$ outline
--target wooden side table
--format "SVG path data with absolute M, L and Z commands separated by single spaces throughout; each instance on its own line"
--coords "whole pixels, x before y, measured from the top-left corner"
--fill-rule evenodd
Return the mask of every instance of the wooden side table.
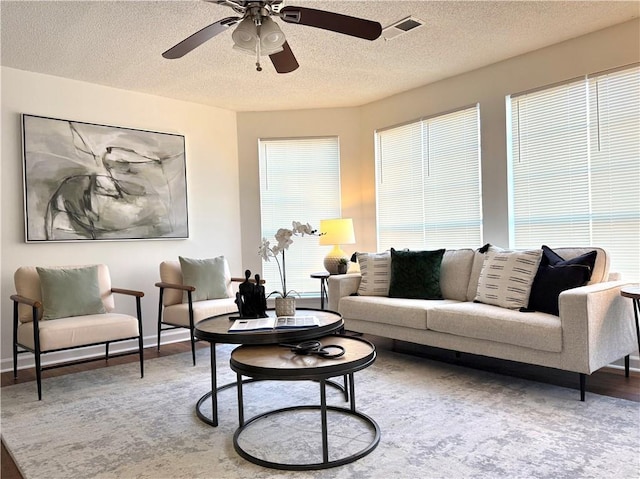
M 621 295 L 624 297 L 631 298 L 633 302 L 633 306 L 637 337 L 638 341 L 638 347 L 640 352 L 640 326 L 639 322 L 640 308 L 640 285 L 628 285 L 621 288 Z

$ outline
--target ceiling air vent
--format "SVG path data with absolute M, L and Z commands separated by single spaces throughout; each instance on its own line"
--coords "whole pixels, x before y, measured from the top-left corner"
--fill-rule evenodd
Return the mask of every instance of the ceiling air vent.
M 390 25 L 382 29 L 382 36 L 385 40 L 389 40 L 397 37 L 424 25 L 425 22 L 415 17 L 409 16 Z

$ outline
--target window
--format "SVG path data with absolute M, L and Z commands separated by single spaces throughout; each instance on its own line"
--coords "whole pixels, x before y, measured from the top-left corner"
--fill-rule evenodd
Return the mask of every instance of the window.
M 479 110 L 477 105 L 472 107 L 376 132 L 376 183 L 378 250 L 391 248 L 412 248 L 471 247 L 482 244 L 482 230 L 480 162 Z
M 318 229 L 321 219 L 341 217 L 340 196 L 340 174 L 339 141 L 338 137 L 323 137 L 321 138 L 263 139 L 259 141 L 260 196 L 261 202 L 261 226 L 262 236 L 275 243 L 274 234 L 281 228 L 291 228 L 293 221 L 307 222 Z M 303 295 L 307 293 L 319 294 L 320 285 L 318 279 L 311 279 L 309 275 L 315 271 L 323 270 L 323 259 L 331 247 L 320 247 L 316 236 L 298 236 L 286 252 L 286 267 L 287 289 L 292 289 Z M 277 264 L 273 260 L 263 263 L 263 276 L 266 282 L 267 292 L 282 289 Z M 256 244 L 256 254 L 260 245 Z
M 510 109 L 510 200 L 511 244 L 517 248 L 540 247 L 542 243 L 552 246 L 602 246 L 610 252 L 612 259 L 611 270 L 622 273 L 624 280 L 640 280 L 640 66 L 598 74 L 540 90 L 513 96 L 509 99 Z

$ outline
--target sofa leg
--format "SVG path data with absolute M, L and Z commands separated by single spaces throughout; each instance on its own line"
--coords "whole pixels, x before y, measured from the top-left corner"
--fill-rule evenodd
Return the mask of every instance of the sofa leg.
M 455 353 L 455 357 L 458 359 L 460 359 L 461 355 L 461 353 L 457 351 Z
M 586 374 L 582 373 L 579 373 L 580 381 L 580 399 L 583 403 L 585 401 L 586 383 Z
M 625 370 L 625 377 L 627 377 L 628 378 L 630 374 L 630 355 L 626 355 L 624 358 Z

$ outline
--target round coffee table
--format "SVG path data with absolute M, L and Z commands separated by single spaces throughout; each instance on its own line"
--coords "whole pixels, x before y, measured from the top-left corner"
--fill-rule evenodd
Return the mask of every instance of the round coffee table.
M 318 318 L 320 325 L 315 327 L 263 331 L 229 332 L 229 328 L 234 322 L 229 319 L 239 314 L 235 312 L 214 316 L 197 323 L 194 329 L 194 334 L 196 338 L 210 343 L 211 367 L 211 391 L 202 396 L 196 404 L 196 412 L 199 419 L 212 426 L 218 426 L 217 391 L 237 385 L 233 383 L 217 388 L 215 343 L 250 345 L 259 345 L 285 343 L 300 342 L 317 338 L 343 329 L 344 325 L 341 315 L 335 312 L 325 311 L 309 308 L 298 308 L 295 316 L 314 316 Z M 211 398 L 211 417 L 204 413 L 202 407 L 207 398 Z M 270 309 L 266 312 L 270 316 L 275 316 L 275 311 Z
M 267 467 L 286 470 L 301 470 L 324 469 L 350 463 L 369 454 L 378 445 L 380 438 L 380 430 L 378 424 L 370 417 L 357 411 L 355 405 L 355 394 L 354 373 L 371 365 L 376 359 L 375 345 L 361 338 L 336 335 L 323 337 L 317 340 L 331 353 L 336 351 L 331 345 L 336 345 L 344 349 L 344 356 L 329 358 L 312 355 L 298 355 L 288 348 L 276 345 L 258 346 L 241 346 L 231 353 L 230 366 L 237 373 L 239 426 L 234 435 L 234 447 L 240 456 L 253 463 Z M 322 445 L 322 461 L 300 464 L 284 463 L 257 457 L 240 446 L 239 439 L 242 433 L 261 419 L 297 410 L 320 410 Z M 287 381 L 312 380 L 320 382 L 320 405 L 302 405 L 273 410 L 255 416 L 247 421 L 244 420 L 243 384 L 242 375 L 258 380 L 274 380 Z M 332 411 L 356 418 L 369 429 L 373 437 L 370 443 L 358 452 L 329 461 L 329 452 L 327 422 L 327 411 Z M 349 376 L 350 408 L 326 405 L 326 385 L 330 377 Z M 303 445 L 291 443 L 290 448 L 297 448 Z

